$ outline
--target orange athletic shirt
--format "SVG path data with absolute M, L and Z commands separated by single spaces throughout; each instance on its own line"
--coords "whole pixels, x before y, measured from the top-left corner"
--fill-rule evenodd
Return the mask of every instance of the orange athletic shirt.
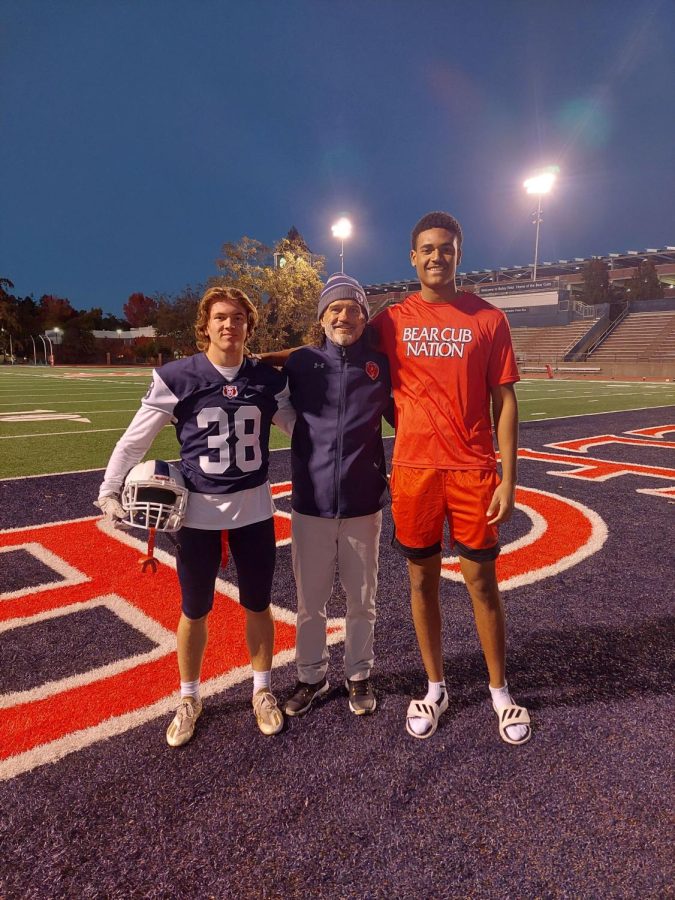
M 502 312 L 473 293 L 462 292 L 450 303 L 427 303 L 419 293 L 410 295 L 401 303 L 388 307 L 371 322 L 381 349 L 389 358 L 396 415 L 396 432 L 393 463 L 400 466 L 462 470 L 496 468 L 490 413 L 490 387 L 519 381 L 519 377 L 507 319 Z

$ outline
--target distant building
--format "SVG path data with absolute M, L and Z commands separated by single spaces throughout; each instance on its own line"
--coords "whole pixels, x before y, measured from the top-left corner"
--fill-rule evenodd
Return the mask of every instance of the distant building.
M 606 305 L 588 307 L 580 298 L 583 283 L 582 272 L 586 263 L 593 259 L 599 259 L 607 264 L 610 284 L 621 287 L 633 278 L 640 263 L 649 260 L 654 264 L 659 280 L 664 284 L 666 300 L 675 298 L 675 247 L 666 247 L 661 249 L 631 250 L 621 253 L 610 253 L 602 257 L 579 258 L 539 263 L 537 267 L 537 282 L 532 281 L 532 265 L 456 273 L 458 287 L 478 294 L 505 312 L 512 326 L 524 325 L 533 326 L 564 324 L 576 318 L 591 318 L 604 314 Z M 364 285 L 372 315 L 390 304 L 400 302 L 407 294 L 420 290 L 420 283 L 416 280 L 402 280 L 395 282 Z
M 93 330 L 92 333 L 95 339 L 102 339 L 121 340 L 125 342 L 131 342 L 135 339 L 144 337 L 151 338 L 156 338 L 157 332 L 154 326 L 147 326 L 139 328 L 132 328 L 128 330 Z

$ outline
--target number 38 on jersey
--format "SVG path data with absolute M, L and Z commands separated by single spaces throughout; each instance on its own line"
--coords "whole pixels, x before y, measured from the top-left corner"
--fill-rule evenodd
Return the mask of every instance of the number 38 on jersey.
M 217 432 L 207 436 L 207 445 L 211 453 L 199 456 L 199 466 L 205 474 L 220 475 L 234 467 L 245 473 L 252 472 L 260 468 L 262 461 L 260 442 L 261 411 L 257 406 L 240 406 L 234 412 L 218 407 L 206 407 L 197 414 L 197 424 L 200 429 L 209 429 L 213 423 L 217 423 Z

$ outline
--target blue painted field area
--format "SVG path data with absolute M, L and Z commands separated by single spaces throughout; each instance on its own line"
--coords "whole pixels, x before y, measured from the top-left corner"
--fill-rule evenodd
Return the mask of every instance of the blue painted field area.
M 93 505 L 105 459 L 146 389 L 150 372 L 102 373 L 95 379 L 70 379 L 65 372 L 0 372 L 0 449 L 4 478 L 0 485 L 0 895 L 10 897 L 220 897 L 249 898 L 666 897 L 672 880 L 670 753 L 672 713 L 672 530 L 675 499 L 675 390 L 672 385 L 526 381 L 518 387 L 523 417 L 517 513 L 501 534 L 500 576 L 507 613 L 509 682 L 517 700 L 531 710 L 534 732 L 528 745 L 513 748 L 500 742 L 468 598 L 455 576 L 449 547 L 442 584 L 445 668 L 451 704 L 432 740 L 416 741 L 404 731 L 405 710 L 411 698 L 424 695 L 425 681 L 410 618 L 406 568 L 390 546 L 392 527 L 387 509 L 382 541 L 374 681 L 379 707 L 372 718 L 351 715 L 342 683 L 340 624 L 345 608 L 338 583 L 328 612 L 336 626 L 326 699 L 274 738 L 262 737 L 251 714 L 248 669 L 227 668 L 237 621 L 236 573 L 224 569 L 211 632 L 214 675 L 205 686 L 205 712 L 193 742 L 176 752 L 163 739 L 177 685 L 171 630 L 179 614 L 172 545 L 162 539 L 158 575 L 141 574 L 137 561 L 143 547 L 100 529 Z M 289 544 L 280 540 L 274 594 L 279 643 L 272 687 L 283 701 L 296 680 L 288 641 L 295 605 Z M 271 482 L 281 486 L 290 478 L 287 449 L 271 455 Z M 12 419 L 40 409 L 82 418 Z M 173 455 L 169 429 L 152 455 Z M 288 496 L 277 501 L 280 521 L 289 513 Z

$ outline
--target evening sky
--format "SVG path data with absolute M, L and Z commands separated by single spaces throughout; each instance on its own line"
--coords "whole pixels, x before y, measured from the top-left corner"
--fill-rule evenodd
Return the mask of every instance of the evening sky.
M 216 274 L 215 260 L 223 243 L 247 235 L 271 244 L 296 225 L 313 251 L 328 256 L 328 272 L 338 268 L 338 245 L 329 227 L 341 213 L 351 216 L 355 232 L 345 249 L 346 270 L 367 284 L 410 277 L 409 233 L 417 218 L 431 209 L 445 209 L 460 218 L 465 234 L 464 270 L 528 264 L 534 255 L 533 200 L 523 191 L 522 180 L 540 165 L 560 166 L 559 183 L 544 205 L 540 261 L 675 244 L 675 114 L 675 4 L 669 0 L 477 0 L 468 3 L 445 0 L 218 0 L 55 0 L 1 0 L 0 5 L 0 276 L 12 279 L 17 294 L 68 296 L 74 306 L 119 313 L 130 292 L 174 292 Z

